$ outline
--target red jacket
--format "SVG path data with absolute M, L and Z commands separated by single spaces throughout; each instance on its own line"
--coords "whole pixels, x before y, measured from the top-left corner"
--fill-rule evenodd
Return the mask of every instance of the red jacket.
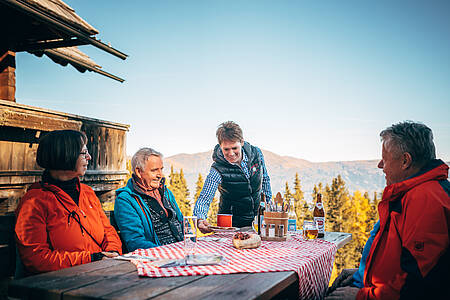
M 380 229 L 373 242 L 367 261 L 364 277 L 364 287 L 358 292 L 357 299 L 406 299 L 428 297 L 432 293 L 439 294 L 435 288 L 449 290 L 449 252 L 450 204 L 448 174 L 448 166 L 440 160 L 434 160 L 414 177 L 386 187 L 381 201 L 378 207 L 380 220 Z
M 38 273 L 57 270 L 77 265 L 91 262 L 91 253 L 106 251 L 116 251 L 121 253 L 121 242 L 115 230 L 110 224 L 101 207 L 100 203 L 93 190 L 88 185 L 80 184 L 79 206 L 64 192 L 56 186 L 45 184 L 45 189 L 38 183 L 31 186 L 30 190 L 20 200 L 16 213 L 16 225 L 15 229 L 17 246 L 23 263 L 27 270 L 32 273 Z M 87 230 L 101 246 L 100 248 L 86 232 Z M 79 219 L 85 230 L 76 222 L 75 218 Z M 72 213 L 71 218 L 64 206 Z M 58 194 L 59 201 L 54 194 Z

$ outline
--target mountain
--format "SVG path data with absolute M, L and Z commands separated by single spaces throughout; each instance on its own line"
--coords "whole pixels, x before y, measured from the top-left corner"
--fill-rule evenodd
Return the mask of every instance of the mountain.
M 297 172 L 301 180 L 302 189 L 307 199 L 310 199 L 314 184 L 321 182 L 325 185 L 331 184 L 332 178 L 341 175 L 351 193 L 356 190 L 370 192 L 371 198 L 374 191 L 381 192 L 385 185 L 385 181 L 383 172 L 377 168 L 378 160 L 345 161 L 333 162 L 322 162 L 316 163 L 301 159 L 288 156 L 281 156 L 269 151 L 262 150 L 269 175 L 271 179 L 271 184 L 273 193 L 279 192 L 284 193 L 286 180 L 292 192 L 295 175 Z M 173 166 L 175 171 L 183 170 L 186 179 L 188 183 L 191 197 L 195 192 L 195 183 L 200 172 L 204 179 L 209 171 L 212 161 L 212 151 L 193 154 L 179 154 L 165 158 L 164 163 L 166 170 Z

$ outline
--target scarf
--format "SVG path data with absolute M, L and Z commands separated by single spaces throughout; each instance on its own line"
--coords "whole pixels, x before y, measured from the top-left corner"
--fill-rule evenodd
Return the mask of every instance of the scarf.
M 159 189 L 157 188 L 146 187 L 146 186 L 139 177 L 137 177 L 134 173 L 132 176 L 132 181 L 134 189 L 139 193 L 150 197 L 156 200 L 160 205 L 165 212 L 166 216 L 168 215 L 167 211 L 164 206 L 162 202 L 162 198 Z

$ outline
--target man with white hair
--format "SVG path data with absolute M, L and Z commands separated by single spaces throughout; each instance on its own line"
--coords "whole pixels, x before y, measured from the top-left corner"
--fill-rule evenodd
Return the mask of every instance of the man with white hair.
M 344 270 L 330 289 L 330 294 L 325 299 L 450 299 L 449 291 L 450 275 L 449 237 L 450 229 L 450 184 L 448 180 L 448 166 L 441 160 L 436 159 L 432 130 L 423 124 L 408 121 L 392 125 L 380 133 L 382 144 L 382 158 L 377 166 L 385 172 L 386 184 L 381 201 L 378 207 L 379 215 L 379 228 L 373 234 L 373 242 L 365 247 L 362 261 L 366 264 L 357 271 Z M 362 272 L 362 287 L 357 284 Z
M 142 148 L 134 154 L 131 161 L 132 173 L 132 178 L 129 179 L 126 186 L 117 190 L 114 211 L 114 216 L 120 231 L 121 236 L 126 245 L 128 251 L 133 251 L 136 249 L 144 249 L 172 243 L 183 240 L 182 222 L 183 216 L 176 202 L 173 194 L 165 185 L 165 179 L 162 172 L 163 168 L 162 154 L 151 148 Z

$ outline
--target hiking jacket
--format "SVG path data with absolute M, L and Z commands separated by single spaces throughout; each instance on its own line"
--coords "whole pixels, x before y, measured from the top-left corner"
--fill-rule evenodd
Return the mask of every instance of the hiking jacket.
M 242 168 L 240 165 L 229 163 L 225 158 L 219 145 L 216 145 L 213 154 L 213 161 L 212 168 L 216 169 L 220 174 L 222 178 L 222 182 L 219 187 L 220 198 L 218 214 L 233 214 L 232 220 L 233 226 L 238 227 L 251 226 L 252 222 L 257 214 L 261 196 L 263 168 L 261 160 L 256 147 L 251 145 L 245 141 L 242 149 L 248 157 L 248 168 L 250 171 L 250 178 L 246 177 Z
M 136 192 L 133 186 L 132 179 L 129 179 L 126 186 L 117 190 L 114 211 L 115 220 L 119 228 L 121 236 L 126 245 L 128 251 L 133 251 L 137 249 L 145 249 L 159 246 L 161 245 L 155 232 L 150 216 L 150 209 L 140 194 Z M 182 223 L 183 221 L 183 216 L 179 208 L 171 191 L 163 184 L 162 189 L 164 191 L 162 196 L 169 200 L 169 202 L 176 214 L 177 219 Z
M 21 199 L 16 210 L 16 217 L 15 236 L 20 257 L 27 271 L 31 273 L 39 273 L 51 271 L 91 262 L 91 254 L 104 251 L 114 251 L 121 253 L 121 242 L 115 230 L 111 225 L 102 208 L 99 200 L 94 192 L 89 186 L 79 183 L 80 192 L 78 205 L 77 206 L 70 196 L 58 187 L 54 185 L 35 183 Z M 91 238 L 87 232 L 91 234 L 97 243 Z M 81 225 L 76 221 L 80 221 Z
M 450 204 L 448 174 L 448 166 L 440 160 L 433 160 L 416 175 L 401 182 L 390 185 L 385 188 L 382 199 L 378 206 L 380 221 L 380 230 L 376 235 L 366 262 L 366 269 L 364 275 L 364 288 L 360 289 L 357 295 L 357 299 L 430 299 L 436 296 L 440 299 L 444 290 L 449 290 L 449 251 Z

